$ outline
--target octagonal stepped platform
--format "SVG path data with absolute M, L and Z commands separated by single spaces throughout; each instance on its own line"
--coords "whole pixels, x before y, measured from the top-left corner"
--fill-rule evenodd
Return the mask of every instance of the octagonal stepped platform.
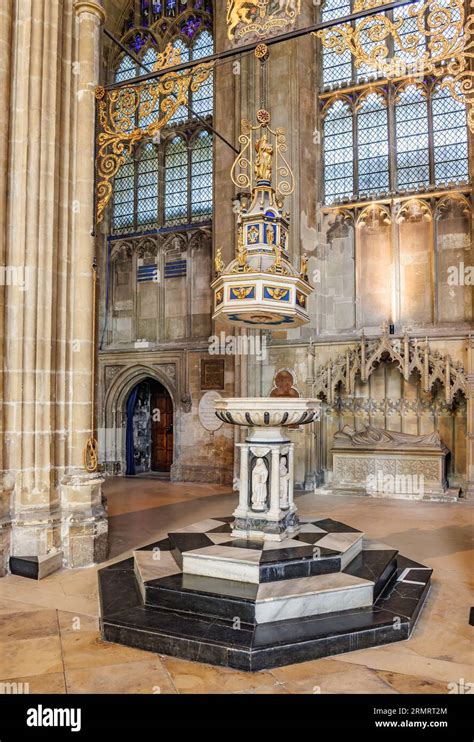
M 107 640 L 165 654 L 246 670 L 256 670 L 307 660 L 408 638 L 428 592 L 432 570 L 402 557 L 390 547 L 366 539 L 360 531 L 333 520 L 303 519 L 298 536 L 279 543 L 237 539 L 231 537 L 231 517 L 207 519 L 170 534 L 168 538 L 135 551 L 133 557 L 99 571 L 102 636 Z

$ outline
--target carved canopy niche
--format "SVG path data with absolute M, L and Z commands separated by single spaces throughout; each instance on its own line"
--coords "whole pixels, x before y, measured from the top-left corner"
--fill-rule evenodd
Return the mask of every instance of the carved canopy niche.
M 367 340 L 363 335 L 360 343 L 317 369 L 312 387 L 313 395 L 331 404 L 338 395 L 337 389 L 339 385 L 349 394 L 354 394 L 357 376 L 365 383 L 381 361 L 388 361 L 394 363 L 407 382 L 413 372 L 417 372 L 424 392 L 430 392 L 437 383 L 444 387 L 446 404 L 452 404 L 456 394 L 460 393 L 467 397 L 467 380 L 461 363 L 453 361 L 449 355 L 443 356 L 437 351 L 431 351 L 428 340 L 420 342 L 409 338 L 406 334 L 403 339 L 391 338 L 384 329 L 382 336 L 374 340 Z

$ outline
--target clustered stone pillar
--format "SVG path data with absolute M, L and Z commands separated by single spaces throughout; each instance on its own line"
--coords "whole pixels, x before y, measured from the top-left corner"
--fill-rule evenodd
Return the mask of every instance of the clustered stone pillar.
M 469 336 L 467 343 L 467 363 L 466 367 L 467 371 L 466 375 L 467 381 L 467 427 L 466 470 L 467 472 L 466 495 L 470 498 L 474 497 L 474 336 Z
M 99 67 L 100 25 L 105 15 L 100 3 L 68 0 L 22 0 L 18 3 L 2 3 L 0 10 L 0 86 L 3 104 L 0 113 L 0 251 L 4 281 L 4 316 L 0 318 L 3 345 L 1 439 L 2 495 L 0 501 L 0 568 L 6 566 L 9 552 L 16 556 L 42 556 L 62 551 L 67 566 L 84 566 L 105 557 L 108 521 L 101 502 L 100 477 L 84 472 L 81 453 L 91 432 L 91 381 L 93 377 L 92 306 L 94 131 L 94 93 Z M 11 545 L 7 531 L 11 519 Z
M 8 82 L 10 102 L 10 125 L 7 156 L 8 190 L 5 261 L 6 265 L 3 363 L 4 383 L 3 407 L 5 479 L 11 489 L 12 535 L 11 552 L 18 556 L 43 555 L 60 548 L 60 512 L 54 464 L 55 446 L 55 412 L 54 403 L 57 357 L 61 354 L 55 312 L 59 269 L 56 252 L 57 202 L 60 198 L 57 134 L 59 98 L 63 72 L 61 62 L 68 39 L 68 31 L 62 28 L 59 2 L 24 0 L 14 6 L 15 14 L 12 19 L 11 68 Z
M 97 473 L 84 473 L 84 450 L 87 440 L 94 435 L 92 382 L 95 378 L 93 336 L 93 324 L 95 320 L 95 309 L 93 299 L 93 265 L 95 261 L 95 239 L 93 235 L 94 213 L 94 183 L 95 91 L 99 81 L 100 67 L 100 43 L 101 25 L 105 18 L 105 13 L 101 4 L 93 0 L 77 0 L 74 5 L 78 49 L 75 140 L 73 145 L 75 168 L 73 199 L 73 226 L 71 268 L 71 303 L 69 308 L 71 321 L 68 343 L 70 347 L 71 377 L 75 381 L 71 387 L 70 432 L 67 454 L 67 467 L 61 483 L 62 529 L 62 542 L 66 563 L 72 566 L 82 565 L 104 560 L 107 548 L 107 521 L 102 502 L 101 484 L 103 480 Z
M 2 97 L 2 105 L 0 109 L 0 265 L 3 269 L 6 264 L 6 220 L 8 181 L 7 173 L 8 159 L 9 120 L 11 61 L 12 23 L 12 2 L 0 4 L 0 89 Z M 0 415 L 0 433 L 2 440 L 0 446 L 0 576 L 5 575 L 10 548 L 11 518 L 10 513 L 11 483 L 4 470 L 3 429 L 3 415 Z M 5 281 L 1 281 L 0 286 L 0 348 L 4 343 L 4 325 Z M 0 373 L 0 399 L 4 400 L 4 375 Z

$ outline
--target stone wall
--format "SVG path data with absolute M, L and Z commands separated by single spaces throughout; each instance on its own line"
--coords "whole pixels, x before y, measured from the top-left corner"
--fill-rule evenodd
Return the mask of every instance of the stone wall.
M 311 394 L 311 364 L 316 367 L 359 341 L 362 332 L 374 337 L 380 335 L 382 323 L 393 324 L 397 336 L 407 331 L 411 337 L 429 337 L 432 347 L 439 347 L 467 366 L 465 343 L 473 322 L 473 294 L 471 285 L 450 285 L 447 280 L 450 267 L 473 264 L 469 189 L 438 192 L 324 208 L 322 204 L 321 181 L 320 115 L 316 92 L 320 65 L 316 40 L 311 36 L 271 47 L 267 78 L 267 98 L 273 125 L 285 127 L 289 143 L 288 157 L 295 174 L 296 189 L 285 202 L 291 214 L 290 252 L 296 266 L 303 251 L 309 255 L 309 277 L 316 289 L 309 301 L 310 325 L 299 329 L 265 336 L 269 358 L 263 362 L 254 355 L 237 354 L 226 359 L 226 394 L 248 396 L 269 394 L 278 369 L 291 369 L 299 394 Z M 299 486 L 311 487 L 331 477 L 330 449 L 333 434 L 346 419 L 383 424 L 395 430 L 431 430 L 438 426 L 452 452 L 450 474 L 453 485 L 466 484 L 466 432 L 470 422 L 465 399 L 447 407 L 439 394 L 423 395 L 416 378 L 405 381 L 394 367 L 382 364 L 367 383 L 359 385 L 354 401 L 340 397 L 343 410 L 325 409 L 324 424 L 290 432 L 296 446 L 296 479 Z M 160 304 L 159 291 L 147 286 L 146 318 L 140 319 L 142 285 L 134 289 L 133 258 L 127 257 L 128 278 L 121 277 L 128 304 L 116 306 L 117 315 L 108 324 L 108 352 L 134 343 L 141 335 L 162 353 L 162 344 L 172 340 L 177 348 L 186 348 L 190 338 L 203 340 L 206 334 L 233 333 L 220 325 L 210 325 L 210 304 L 206 275 L 210 262 L 202 271 L 201 260 L 189 260 L 191 279 L 171 286 L 172 300 Z M 231 143 L 237 144 L 241 118 L 254 119 L 262 94 L 258 63 L 252 54 L 219 66 L 215 73 L 214 127 Z M 236 219 L 231 206 L 239 194 L 228 176 L 235 155 L 221 139 L 216 138 L 214 173 L 215 212 L 213 216 L 212 249 L 221 248 L 224 261 L 230 260 L 235 252 Z M 188 392 L 192 390 L 192 412 L 187 415 L 176 477 L 201 478 L 214 454 L 221 456 L 220 435 L 204 433 L 198 422 L 196 402 L 201 394 L 193 367 L 194 360 L 189 360 Z M 229 48 L 224 10 L 219 5 L 216 9 L 215 51 Z M 298 22 L 301 27 L 315 21 L 315 5 L 302 1 L 302 14 Z M 192 445 L 203 440 L 199 453 L 203 465 L 188 462 L 197 455 Z M 309 339 L 314 343 L 314 357 L 308 362 Z M 227 453 L 225 467 L 230 466 L 231 449 Z M 247 338 L 247 331 L 236 331 L 239 337 Z M 381 414 L 381 407 L 390 409 L 390 415 Z M 200 285 L 202 295 L 191 294 Z M 165 326 L 161 325 L 163 313 L 168 317 Z M 236 443 L 243 433 L 235 430 Z M 234 474 L 238 473 L 238 462 L 234 462 Z
M 155 379 L 165 386 L 172 399 L 174 415 L 174 454 L 171 476 L 172 481 L 189 481 L 232 484 L 233 474 L 233 431 L 228 425 L 213 433 L 206 430 L 199 420 L 199 404 L 206 391 L 202 382 L 202 363 L 209 360 L 209 343 L 202 344 L 184 350 L 146 349 L 137 351 L 105 352 L 99 355 L 99 394 L 98 405 L 100 412 L 99 430 L 101 463 L 105 472 L 110 475 L 124 474 L 126 461 L 125 445 L 126 417 L 126 404 L 130 393 L 135 386 L 146 379 Z M 233 396 L 234 380 L 232 357 L 222 357 L 222 388 L 214 389 L 224 396 Z

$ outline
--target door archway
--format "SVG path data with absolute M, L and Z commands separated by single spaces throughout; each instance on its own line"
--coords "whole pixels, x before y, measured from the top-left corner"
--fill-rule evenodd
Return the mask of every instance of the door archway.
M 126 404 L 126 474 L 130 476 L 155 472 L 169 474 L 173 463 L 174 445 L 174 418 L 173 401 L 166 387 L 158 380 L 151 378 L 145 378 L 133 387 L 128 396 Z

